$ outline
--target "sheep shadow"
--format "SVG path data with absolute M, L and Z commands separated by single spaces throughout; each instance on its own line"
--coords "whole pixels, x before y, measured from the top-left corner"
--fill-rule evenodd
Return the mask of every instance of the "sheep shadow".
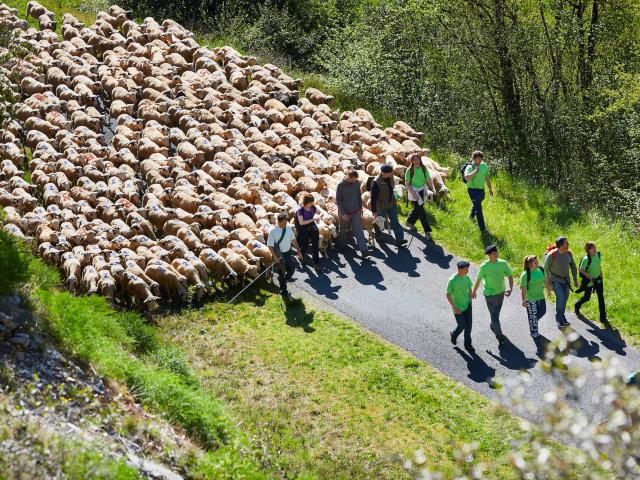
M 307 311 L 304 302 L 300 299 L 296 298 L 284 303 L 284 307 L 283 307 L 287 325 L 293 328 L 301 328 L 306 333 L 313 333 L 317 330 L 310 325 L 313 322 L 315 313 L 312 311 Z

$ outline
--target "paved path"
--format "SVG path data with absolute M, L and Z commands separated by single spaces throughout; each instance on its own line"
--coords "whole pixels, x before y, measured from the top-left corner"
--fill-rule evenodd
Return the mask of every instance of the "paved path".
M 449 254 L 436 244 L 425 241 L 420 235 L 416 235 L 408 249 L 398 250 L 392 243 L 392 238 L 385 235 L 389 246 L 382 244 L 366 262 L 354 257 L 351 247 L 340 253 L 333 251 L 324 263 L 328 273 L 318 276 L 308 266 L 295 274 L 295 284 L 305 296 L 311 296 L 350 317 L 367 328 L 434 366 L 452 378 L 465 384 L 490 398 L 499 399 L 498 391 L 493 387 L 494 378 L 513 378 L 523 369 L 527 369 L 534 379 L 524 393 L 527 399 L 538 400 L 552 387 L 552 379 L 539 368 L 538 362 L 544 354 L 544 344 L 560 335 L 554 319 L 554 305 L 548 303 L 548 313 L 541 320 L 539 341 L 535 342 L 529 334 L 525 311 L 520 302 L 520 293 L 516 286 L 511 297 L 505 299 L 501 319 L 503 332 L 512 342 L 500 348 L 489 326 L 489 316 L 480 288 L 478 297 L 473 304 L 474 314 L 472 337 L 476 355 L 469 355 L 462 347 L 462 334 L 458 340 L 459 348 L 450 344 L 449 333 L 456 324 L 445 295 L 447 279 L 457 270 L 456 264 L 459 259 Z M 571 353 L 579 365 L 589 368 L 589 358 L 619 355 L 630 372 L 640 367 L 640 352 L 628 346 L 615 330 L 602 328 L 600 323 L 580 320 L 571 312 L 566 314 L 572 329 L 580 335 L 579 344 Z M 589 380 L 576 400 L 587 413 L 594 414 L 598 413 L 587 399 L 589 391 L 595 384 Z M 475 281 L 478 269 L 472 264 L 470 271 L 471 278 Z M 571 307 L 575 300 L 570 298 Z

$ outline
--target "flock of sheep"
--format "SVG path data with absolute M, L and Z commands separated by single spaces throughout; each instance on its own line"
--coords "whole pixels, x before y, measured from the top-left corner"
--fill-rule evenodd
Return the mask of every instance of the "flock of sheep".
M 34 243 L 41 258 L 60 269 L 71 291 L 103 294 L 111 302 L 153 311 L 161 299 L 184 301 L 191 286 L 198 302 L 208 290 L 254 278 L 273 262 L 265 241 L 277 213 L 297 211 L 300 195 L 311 193 L 317 201 L 322 249 L 326 250 L 335 236 L 338 217 L 334 191 L 351 165 L 359 169 L 365 206 L 370 200 L 364 186 L 369 175 L 377 175 L 384 162 L 394 165 L 394 173 L 402 178 L 408 155 L 420 151 L 438 190 L 447 193 L 443 180 L 447 173 L 417 143 L 423 135 L 401 121 L 383 130 L 366 110 L 335 112 L 331 107 L 334 99 L 310 87 L 300 99 L 298 89 L 302 84 L 271 64 L 259 65 L 255 58 L 241 55 L 230 47 L 209 49 L 197 44 L 192 33 L 170 19 L 159 24 L 151 17 L 137 24 L 118 5 L 98 14 L 95 23 L 87 27 L 71 14 L 64 14 L 58 38 L 54 15 L 39 3 L 30 1 L 26 13 L 39 21 L 40 31 L 30 27 L 14 10 L 0 3 L 0 27 L 13 33 L 8 48 L 20 47 L 27 55 L 6 55 L 7 47 L 0 52 L 5 61 L 0 70 L 20 98 L 0 131 L 0 205 L 4 210 L 4 231 Z M 365 208 L 364 225 L 371 234 L 373 215 Z

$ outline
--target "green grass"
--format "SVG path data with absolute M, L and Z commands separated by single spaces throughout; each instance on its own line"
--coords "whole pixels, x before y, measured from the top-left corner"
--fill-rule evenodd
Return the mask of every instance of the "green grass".
M 517 430 L 515 420 L 480 395 L 454 382 L 434 369 L 348 320 L 323 311 L 307 310 L 303 302 L 296 302 L 285 310 L 279 297 L 260 291 L 231 307 L 218 303 L 204 308 L 158 318 L 157 331 L 162 339 L 183 351 L 192 369 L 211 396 L 222 399 L 256 444 L 262 463 L 290 478 L 406 478 L 400 463 L 394 462 L 398 455 L 410 456 L 419 447 L 425 451 L 432 466 L 447 475 L 452 466 L 452 443 L 480 442 L 480 460 L 497 458 L 505 462 Z M 506 467 L 500 477 L 509 478 Z

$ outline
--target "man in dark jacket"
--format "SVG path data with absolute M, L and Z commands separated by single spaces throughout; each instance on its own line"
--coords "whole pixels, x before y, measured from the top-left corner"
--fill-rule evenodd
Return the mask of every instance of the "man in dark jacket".
M 394 193 L 395 183 L 393 175 L 393 166 L 386 164 L 381 167 L 381 174 L 373 181 L 371 189 L 371 210 L 375 216 L 384 217 L 388 216 L 393 230 L 396 241 L 396 246 L 401 247 L 405 245 L 408 241 L 404 237 L 404 231 L 398 220 L 399 209 L 397 203 Z
M 358 249 L 362 254 L 364 258 L 367 254 L 368 245 L 364 233 L 362 223 L 362 212 L 363 208 L 362 203 L 360 182 L 358 180 L 358 174 L 356 170 L 350 169 L 343 181 L 338 184 L 336 195 L 336 201 L 340 218 L 339 233 L 341 242 L 346 242 L 345 236 L 347 227 L 351 225 L 352 232 L 356 239 Z

